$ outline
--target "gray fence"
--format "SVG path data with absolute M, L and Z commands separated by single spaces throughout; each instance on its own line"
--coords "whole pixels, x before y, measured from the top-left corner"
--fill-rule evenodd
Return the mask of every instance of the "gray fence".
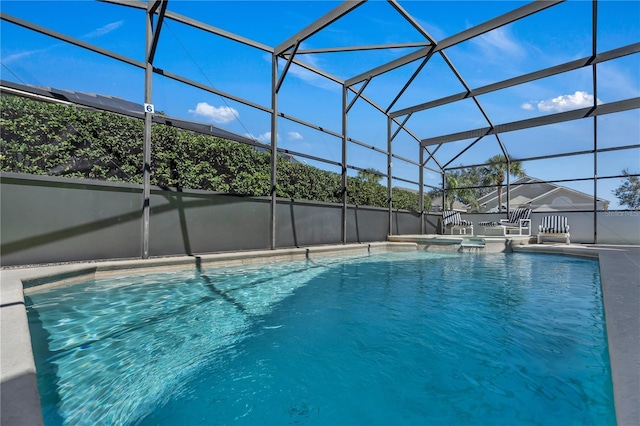
M 2 173 L 0 187 L 1 262 L 3 266 L 106 259 L 136 258 L 141 256 L 142 212 L 142 186 L 138 185 L 6 173 Z M 265 249 L 270 248 L 270 203 L 268 198 L 234 196 L 202 191 L 177 191 L 170 189 L 153 188 L 150 200 L 150 227 L 149 248 L 151 256 L 162 256 Z M 276 214 L 276 247 L 291 247 L 341 243 L 341 206 L 336 204 L 286 200 L 278 200 Z M 385 208 L 349 206 L 347 217 L 347 243 L 385 241 L 388 233 L 388 214 Z M 393 233 L 420 233 L 418 213 L 393 211 Z
M 142 186 L 138 185 L 5 173 L 1 173 L 0 204 L 1 266 L 90 260 L 136 258 L 141 257 L 142 219 Z M 268 249 L 270 245 L 270 204 L 268 198 L 234 196 L 203 191 L 176 191 L 171 189 L 153 188 L 150 201 L 150 256 L 187 255 L 231 251 Z M 280 248 L 341 243 L 341 206 L 337 204 L 279 199 L 276 212 L 276 246 Z M 389 226 L 387 209 L 369 207 L 349 206 L 347 213 L 347 243 L 386 241 Z M 640 244 L 640 211 L 604 211 L 597 213 L 597 236 L 599 244 Z M 571 241 L 577 243 L 594 243 L 594 212 L 562 212 L 568 217 L 571 228 Z M 420 234 L 420 218 L 416 212 L 394 211 L 392 217 L 393 234 Z M 437 233 L 440 223 L 440 215 L 425 215 L 425 234 Z M 476 223 L 483 220 L 496 220 L 502 216 L 494 214 L 469 214 L 464 217 Z M 533 212 L 532 225 L 534 235 L 544 214 Z

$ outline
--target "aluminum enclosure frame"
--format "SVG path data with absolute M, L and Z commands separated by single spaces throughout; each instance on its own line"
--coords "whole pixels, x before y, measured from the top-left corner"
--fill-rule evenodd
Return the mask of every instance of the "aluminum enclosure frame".
M 348 163 L 348 144 L 352 143 L 387 156 L 387 197 L 389 221 L 389 235 L 393 233 L 392 223 L 392 180 L 398 180 L 417 185 L 419 189 L 420 215 L 424 219 L 424 172 L 431 159 L 439 169 L 429 169 L 442 175 L 443 203 L 446 190 L 444 180 L 446 171 L 457 169 L 450 164 L 467 150 L 488 136 L 495 136 L 507 162 L 587 154 L 594 155 L 594 170 L 596 170 L 598 153 L 616 150 L 640 148 L 640 144 L 609 148 L 598 148 L 597 117 L 604 114 L 640 109 L 640 96 L 602 105 L 596 104 L 596 95 L 592 107 L 497 125 L 478 100 L 478 96 L 582 68 L 592 68 L 593 77 L 593 92 L 597 95 L 596 64 L 640 53 L 640 41 L 599 54 L 596 48 L 598 13 L 598 1 L 592 0 L 592 55 L 506 80 L 480 87 L 470 87 L 446 54 L 446 49 L 511 23 L 564 3 L 564 0 L 542 0 L 534 1 L 481 24 L 439 41 L 432 36 L 395 0 L 386 0 L 406 23 L 418 31 L 425 40 L 410 43 L 307 49 L 300 48 L 303 42 L 335 22 L 357 11 L 367 0 L 346 1 L 274 47 L 268 46 L 171 11 L 168 0 L 152 0 L 148 2 L 125 0 L 100 0 L 105 3 L 139 9 L 145 13 L 146 37 L 146 53 L 144 62 L 133 59 L 10 15 L 0 12 L 0 19 L 145 70 L 145 103 L 152 104 L 153 92 L 151 84 L 153 73 L 271 114 L 271 145 L 265 145 L 274 154 L 282 152 L 340 167 L 342 178 L 342 213 L 341 228 L 342 242 L 347 243 L 347 169 L 365 171 Z M 168 19 L 225 38 L 271 55 L 271 104 L 267 107 L 154 66 L 155 53 L 158 49 L 163 22 Z M 340 86 L 342 91 L 342 130 L 338 133 L 278 111 L 278 93 L 293 63 Z M 511 156 L 499 137 L 503 133 L 581 119 L 594 119 L 593 150 L 516 159 Z M 486 121 L 488 126 L 468 131 L 426 138 L 422 137 L 411 130 L 411 116 L 415 113 L 459 101 L 470 98 Z M 313 53 L 323 53 L 389 49 L 393 48 L 415 48 L 414 52 L 347 79 L 343 80 L 302 60 L 298 56 Z M 398 110 L 392 110 L 396 102 L 435 54 L 442 58 L 464 88 L 464 92 Z M 278 118 L 289 120 L 340 139 L 342 146 L 342 157 L 340 163 L 303 153 L 279 149 L 277 145 Z M 387 123 L 387 149 L 382 149 L 349 137 L 349 112 L 357 101 L 364 102 L 374 108 Z M 377 77 L 416 61 L 420 64 L 389 105 L 383 106 L 377 104 L 366 95 L 367 85 Z M 150 231 L 148 227 L 151 123 L 157 119 L 151 112 L 144 112 L 145 127 L 143 180 L 145 188 L 143 196 L 144 218 L 141 257 L 148 258 L 148 242 Z M 272 155 L 270 184 L 271 188 L 270 229 L 271 248 L 276 249 L 277 222 L 276 197 L 276 155 Z M 404 132 L 417 143 L 415 158 L 406 158 L 393 153 L 393 141 L 400 132 Z M 449 162 L 443 163 L 436 156 L 437 150 L 444 144 L 471 138 L 475 139 Z M 420 173 L 413 181 L 393 176 L 393 158 L 417 165 Z M 245 137 L 229 133 L 230 139 L 243 143 L 252 143 Z M 594 173 L 594 200 L 597 198 L 597 180 L 613 176 L 598 176 Z M 596 205 L 594 201 L 594 243 L 597 243 Z M 510 181 L 507 175 L 507 206 Z M 281 62 L 286 63 L 281 72 L 279 66 Z

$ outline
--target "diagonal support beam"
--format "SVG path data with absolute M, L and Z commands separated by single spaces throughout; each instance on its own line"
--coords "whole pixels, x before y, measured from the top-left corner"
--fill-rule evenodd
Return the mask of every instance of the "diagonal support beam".
M 346 1 L 328 13 L 305 28 L 279 45 L 274 49 L 274 53 L 277 57 L 290 49 L 297 43 L 305 40 L 348 13 L 365 3 L 367 0 L 360 0 L 356 1 Z
M 346 108 L 346 113 L 350 110 L 357 100 L 361 95 L 371 80 L 367 79 L 359 90 Z
M 428 40 L 430 44 L 436 44 L 435 39 L 420 25 L 416 19 L 412 16 L 395 0 L 388 0 L 388 3 L 408 22 L 424 37 Z
M 412 75 L 402 88 L 396 95 L 385 111 L 388 115 L 389 112 L 405 92 L 426 65 L 430 59 L 434 51 L 430 51 L 432 52 L 428 53 L 421 63 L 416 69 Z
M 153 63 L 158 43 L 161 30 L 163 24 L 166 11 L 168 4 L 168 0 L 157 0 L 148 10 L 149 15 L 152 16 L 160 5 L 160 11 L 158 16 L 157 25 L 153 33 L 153 39 L 151 43 L 150 50 L 147 54 L 147 63 Z
M 289 69 L 298 49 L 300 45 L 300 41 L 296 41 L 294 48 L 293 46 L 293 51 L 288 58 L 282 73 L 279 78 L 276 85 L 275 90 L 276 93 L 278 93 L 280 89 L 286 75 Z M 277 57 L 275 60 L 276 60 L 277 63 Z
M 443 98 L 395 111 L 390 113 L 390 116 L 396 117 L 433 108 L 455 102 L 465 99 L 501 90 L 507 88 L 559 74 L 579 69 L 587 66 L 604 62 L 633 54 L 640 53 L 640 43 L 634 43 L 627 46 L 600 53 L 594 57 L 586 57 L 576 60 L 523 75 L 456 94 Z
M 154 0 L 152 4 L 150 1 L 147 4 L 147 10 L 149 14 L 155 14 L 157 9 L 160 5 L 162 1 L 163 0 Z
M 538 0 L 479 25 L 454 35 L 439 42 L 434 50 L 436 52 L 453 46 L 495 29 L 501 27 L 517 20 L 536 13 L 562 2 L 566 0 Z M 346 80 L 345 85 L 350 86 L 356 84 L 368 78 L 377 76 L 405 65 L 426 56 L 430 49 L 428 46 L 417 51 L 378 67 Z
M 391 140 L 394 140 L 397 135 L 398 135 L 400 131 L 404 129 L 404 126 L 411 116 L 411 113 L 404 118 L 404 120 L 398 126 L 398 127 L 395 131 L 391 137 Z

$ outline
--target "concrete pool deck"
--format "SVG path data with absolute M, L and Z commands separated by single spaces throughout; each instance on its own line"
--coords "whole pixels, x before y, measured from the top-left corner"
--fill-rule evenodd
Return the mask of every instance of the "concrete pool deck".
M 0 272 L 0 386 L 0 424 L 23 425 L 36 425 L 43 424 L 24 298 L 24 294 L 33 291 L 33 286 L 48 285 L 60 285 L 99 276 L 121 275 L 123 271 L 143 273 L 151 268 L 178 269 L 193 267 L 265 262 L 335 254 L 362 254 L 374 251 L 401 250 L 413 250 L 424 248 L 426 239 L 434 236 L 403 236 L 402 242 L 340 245 L 193 256 L 94 262 L 27 267 L 3 268 Z M 640 246 L 603 246 L 552 244 L 528 245 L 524 240 L 508 241 L 499 238 L 488 242 L 519 252 L 568 255 L 599 258 L 617 421 L 618 425 L 638 425 L 640 417 Z M 438 236 L 445 239 L 459 236 Z M 472 242 L 466 247 L 477 247 Z

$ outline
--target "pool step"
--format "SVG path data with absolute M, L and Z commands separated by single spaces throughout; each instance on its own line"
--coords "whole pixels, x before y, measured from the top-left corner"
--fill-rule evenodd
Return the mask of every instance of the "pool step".
M 470 251 L 474 249 L 478 251 L 484 249 L 486 246 L 484 239 L 480 238 L 472 238 L 465 240 L 460 244 L 460 248 L 459 251 L 465 251 L 466 248 Z

